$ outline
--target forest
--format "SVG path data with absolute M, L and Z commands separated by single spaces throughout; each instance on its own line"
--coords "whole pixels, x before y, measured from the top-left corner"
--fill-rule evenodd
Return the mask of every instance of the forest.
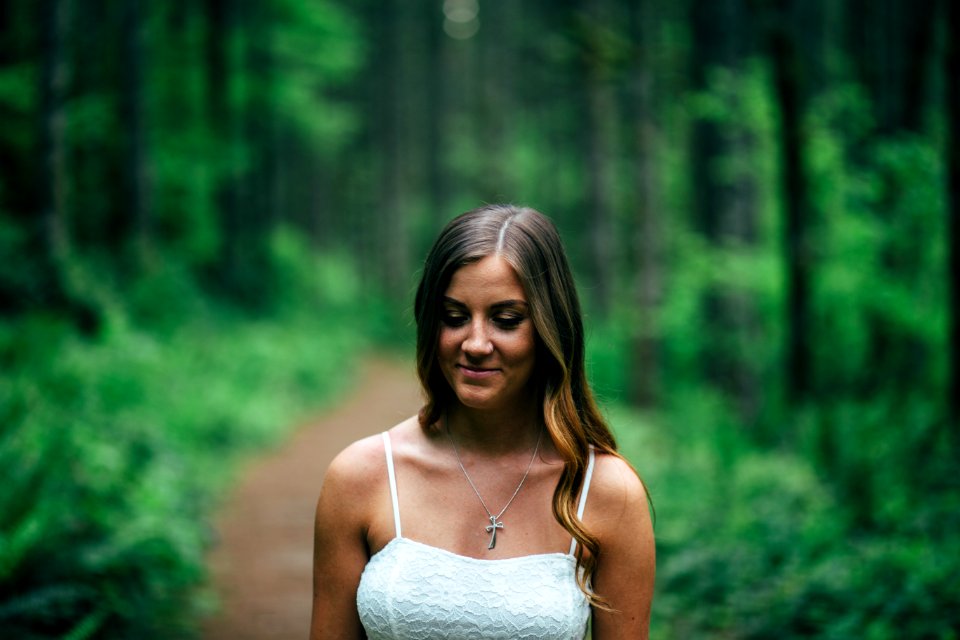
M 0 5 L 0 635 L 6 638 L 193 638 L 206 607 L 204 556 L 211 543 L 210 517 L 239 460 L 278 443 L 297 420 L 332 403 L 366 352 L 395 351 L 413 359 L 412 295 L 422 258 L 444 221 L 486 202 L 510 202 L 535 207 L 555 220 L 567 245 L 585 307 L 589 372 L 623 449 L 648 484 L 656 511 L 658 569 L 651 638 L 781 638 L 957 639 L 960 635 L 960 103 L 960 2 L 928 0 L 7 0 Z

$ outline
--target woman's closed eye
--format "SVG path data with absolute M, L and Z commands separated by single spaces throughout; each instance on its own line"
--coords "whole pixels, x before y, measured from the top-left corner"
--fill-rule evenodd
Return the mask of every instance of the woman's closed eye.
M 494 317 L 494 322 L 499 326 L 505 329 L 516 329 L 525 319 L 524 315 L 511 314 L 500 314 Z
M 451 311 L 447 311 L 442 316 L 442 321 L 446 326 L 453 327 L 458 327 L 467 323 L 469 319 L 467 315 L 459 312 Z
M 524 315 L 514 314 L 498 314 L 492 317 L 492 322 L 502 329 L 510 330 L 517 328 L 526 318 Z M 442 316 L 442 321 L 444 325 L 451 327 L 459 327 L 464 325 L 469 322 L 470 318 L 467 314 L 454 311 L 447 311 Z

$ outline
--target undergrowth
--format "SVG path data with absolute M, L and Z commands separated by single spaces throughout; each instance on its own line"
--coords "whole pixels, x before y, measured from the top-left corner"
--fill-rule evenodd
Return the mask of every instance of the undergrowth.
M 957 522 L 960 505 L 957 489 L 944 487 L 919 502 L 901 505 L 883 528 L 859 526 L 854 506 L 837 492 L 834 479 L 822 476 L 814 464 L 792 453 L 762 450 L 709 425 L 716 422 L 717 406 L 705 398 L 686 398 L 681 409 L 654 415 L 613 407 L 610 412 L 623 452 L 635 464 L 649 488 L 655 505 L 658 564 L 651 637 L 665 639 L 721 638 L 750 640 L 815 638 L 892 640 L 903 638 L 951 640 L 960 637 L 960 616 L 955 605 L 960 599 L 960 536 Z
M 195 633 L 213 510 L 240 457 L 278 442 L 292 426 L 329 401 L 348 384 L 363 346 L 360 328 L 345 317 L 356 296 L 336 293 L 348 279 L 329 273 L 330 286 L 317 291 L 311 304 L 277 306 L 271 313 L 254 317 L 211 306 L 176 274 L 167 273 L 145 286 L 150 296 L 127 291 L 125 315 L 111 320 L 98 337 L 85 337 L 57 318 L 30 315 L 0 323 L 0 470 L 0 637 L 27 640 L 43 638 L 185 638 Z M 297 286 L 296 274 L 288 274 L 286 286 Z

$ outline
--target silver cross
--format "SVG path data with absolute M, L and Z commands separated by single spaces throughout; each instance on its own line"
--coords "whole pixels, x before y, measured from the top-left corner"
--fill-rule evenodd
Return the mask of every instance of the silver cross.
M 491 515 L 489 518 L 491 523 L 485 527 L 485 530 L 491 534 L 490 542 L 488 546 L 488 550 L 493 549 L 496 543 L 496 537 L 497 529 L 502 529 L 504 525 L 500 522 L 497 521 L 498 516 Z

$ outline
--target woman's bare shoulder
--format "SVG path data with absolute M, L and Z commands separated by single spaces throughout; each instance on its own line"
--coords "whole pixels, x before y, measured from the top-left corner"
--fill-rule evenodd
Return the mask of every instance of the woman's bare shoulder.
M 619 520 L 630 511 L 644 511 L 648 510 L 647 491 L 637 472 L 626 460 L 616 455 L 597 453 L 587 506 L 588 509 L 604 514 L 603 519 Z
M 317 505 L 317 523 L 329 528 L 334 521 L 347 528 L 356 527 L 363 529 L 369 525 L 372 505 L 379 504 L 382 493 L 387 490 L 387 472 L 384 440 L 380 433 L 356 441 L 338 453 L 328 467 L 324 476 Z M 408 420 L 389 429 L 391 434 Z
M 373 484 L 369 480 L 385 475 L 386 461 L 384 440 L 381 432 L 361 439 L 354 442 L 338 453 L 330 464 L 324 478 L 324 487 L 330 484 L 335 485 L 340 490 L 355 486 L 359 489 L 368 488 Z M 388 429 L 392 442 L 409 431 L 411 422 L 416 423 L 416 418 L 412 417 Z

